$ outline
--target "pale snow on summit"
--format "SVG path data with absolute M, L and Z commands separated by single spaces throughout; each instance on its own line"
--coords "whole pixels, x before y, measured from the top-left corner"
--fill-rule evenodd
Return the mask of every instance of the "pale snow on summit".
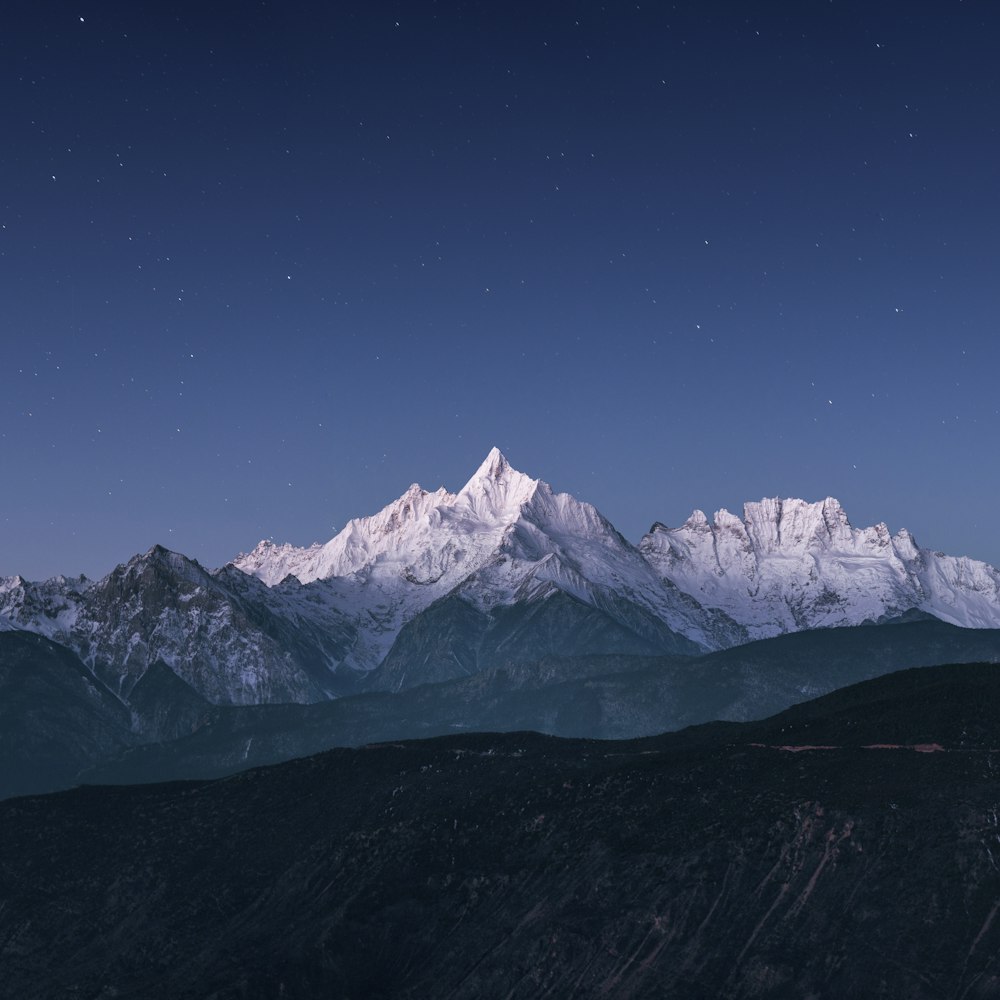
M 642 557 L 595 508 L 514 469 L 495 447 L 461 490 L 427 492 L 414 483 L 399 499 L 371 517 L 354 519 L 327 544 L 303 549 L 263 542 L 250 554 L 238 557 L 232 565 L 274 586 L 290 574 L 306 585 L 321 580 L 341 591 L 344 610 L 356 610 L 358 628 L 363 628 L 374 608 L 382 641 L 377 643 L 384 656 L 402 625 L 439 598 L 453 591 L 482 608 L 542 599 L 559 590 L 615 616 L 622 603 L 636 604 L 668 627 L 708 649 L 731 643 L 741 630 L 722 615 L 708 615 L 655 575 Z
M 745 504 L 742 518 L 720 509 L 712 521 L 698 510 L 678 529 L 657 524 L 635 548 L 593 507 L 513 469 L 496 447 L 460 492 L 428 492 L 415 485 L 376 515 L 353 520 L 328 543 L 302 549 L 265 542 L 233 564 L 273 586 L 290 574 L 306 585 L 319 580 L 336 589 L 341 604 L 364 632 L 365 616 L 373 616 L 379 632 L 368 655 L 386 651 L 401 626 L 440 597 L 453 591 L 481 608 L 541 598 L 558 589 L 600 609 L 621 598 L 707 649 L 807 628 L 852 625 L 891 618 L 917 607 L 958 626 L 1000 626 L 1000 573 L 983 562 L 923 551 L 905 529 L 892 536 L 884 524 L 855 530 L 837 500 L 766 499 Z
M 921 549 L 906 529 L 892 535 L 884 523 L 861 529 L 853 528 L 839 502 L 831 497 L 818 503 L 774 498 L 745 504 L 742 519 L 723 509 L 711 521 L 697 509 L 681 527 L 670 529 L 658 523 L 640 542 L 641 551 L 660 574 L 706 606 L 721 609 L 748 628 L 755 639 L 808 628 L 855 625 L 890 618 L 916 608 L 960 626 L 996 628 L 1000 623 L 1000 573 L 988 564 L 963 557 L 957 558 Z
M 529 656 L 541 643 L 560 656 L 579 613 L 609 642 L 605 652 L 694 652 L 810 628 L 853 625 L 892 618 L 915 608 L 966 627 L 1000 628 L 1000 572 L 984 563 L 921 549 L 906 530 L 891 534 L 884 524 L 855 530 L 837 500 L 768 499 L 744 505 L 742 518 L 720 509 L 711 520 L 698 510 L 678 529 L 656 524 L 637 546 L 629 543 L 597 509 L 512 468 L 495 448 L 458 493 L 413 486 L 379 513 L 353 520 L 330 541 L 303 548 L 266 541 L 215 572 L 158 546 L 120 566 L 99 582 L 58 577 L 38 584 L 14 576 L 0 580 L 0 625 L 37 632 L 70 646 L 113 691 L 126 696 L 158 662 L 215 704 L 322 700 L 358 689 L 390 662 L 394 672 L 385 683 L 413 683 L 456 671 L 479 669 L 471 632 L 458 641 L 473 644 L 462 655 L 442 621 L 476 620 L 485 628 L 517 620 L 547 622 L 539 633 L 523 632 L 519 656 Z M 418 664 L 399 659 L 417 648 Z
M 455 495 L 441 488 L 431 493 L 414 484 L 398 499 L 373 516 L 354 519 L 328 543 L 300 549 L 263 540 L 250 554 L 238 556 L 232 564 L 272 586 L 291 574 L 302 583 L 363 573 L 366 582 L 372 578 L 392 580 L 400 576 L 415 584 L 456 582 L 495 549 L 504 530 L 538 483 L 510 468 L 503 455 L 495 447 L 464 488 Z

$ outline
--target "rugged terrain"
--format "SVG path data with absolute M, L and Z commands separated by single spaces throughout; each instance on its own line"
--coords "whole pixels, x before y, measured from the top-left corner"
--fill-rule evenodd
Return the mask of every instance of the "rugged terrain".
M 596 508 L 516 471 L 495 448 L 458 493 L 412 487 L 376 515 L 355 519 L 327 543 L 301 548 L 266 541 L 214 572 L 158 545 L 118 567 L 100 581 L 59 577 L 37 584 L 16 576 L 0 579 L 0 625 L 38 632 L 74 650 L 97 680 L 127 703 L 147 672 L 164 664 L 187 686 L 212 704 L 314 703 L 365 690 L 397 691 L 427 683 L 458 679 L 547 656 L 630 655 L 696 655 L 790 632 L 887 621 L 917 610 L 958 626 L 980 628 L 1000 627 L 1000 572 L 984 563 L 922 549 L 906 530 L 891 534 L 884 524 L 855 530 L 837 501 L 766 500 L 745 505 L 742 519 L 720 510 L 711 521 L 699 510 L 679 529 L 658 524 L 637 544 L 629 543 Z
M 710 725 L 683 733 L 627 743 L 562 740 L 524 733 L 470 735 L 333 752 L 215 782 L 118 788 L 96 787 L 0 804 L 0 973 L 4 995 L 216 998 L 336 995 L 346 997 L 848 997 L 994 997 L 1000 987 L 1000 894 L 998 796 L 1000 669 L 973 665 L 905 671 L 829 695 L 763 723 Z
M 407 689 L 396 694 L 372 693 L 309 706 L 207 707 L 187 735 L 128 748 L 79 772 L 76 781 L 125 783 L 219 776 L 336 747 L 462 732 L 531 730 L 558 736 L 615 739 L 652 735 L 714 720 L 745 721 L 760 718 L 841 687 L 907 667 L 955 662 L 1000 661 L 1000 631 L 961 629 L 933 620 L 857 629 L 828 629 L 777 637 L 696 658 L 601 656 L 545 659 L 486 671 L 468 678 Z
M 0 633 L 0 715 L 5 731 L 0 743 L 0 796 L 70 787 L 82 781 L 123 783 L 220 776 L 341 746 L 471 731 L 535 730 L 561 736 L 616 738 L 650 735 L 716 719 L 739 721 L 759 718 L 835 688 L 902 668 L 953 662 L 1000 661 L 1000 630 L 963 629 L 929 618 L 861 628 L 812 630 L 759 641 L 699 657 L 604 655 L 543 658 L 505 664 L 467 677 L 388 692 L 371 692 L 308 705 L 213 706 L 160 661 L 145 672 L 125 702 L 101 684 L 71 652 L 42 637 L 24 632 Z

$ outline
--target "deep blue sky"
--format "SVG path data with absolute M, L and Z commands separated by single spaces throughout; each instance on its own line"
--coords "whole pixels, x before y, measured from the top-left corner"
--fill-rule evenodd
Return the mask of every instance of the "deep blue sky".
M 0 574 L 100 573 L 158 541 L 214 567 L 265 536 L 306 545 L 395 498 L 413 481 L 457 489 L 496 443 L 520 469 L 595 503 L 634 541 L 656 519 L 678 524 L 696 505 L 710 512 L 764 496 L 840 497 L 854 523 L 910 527 L 921 544 L 1000 563 L 998 262 L 1000 6 L 990 0 L 919 2 L 463 3 L 8 3 L 0 36 L 0 336 Z

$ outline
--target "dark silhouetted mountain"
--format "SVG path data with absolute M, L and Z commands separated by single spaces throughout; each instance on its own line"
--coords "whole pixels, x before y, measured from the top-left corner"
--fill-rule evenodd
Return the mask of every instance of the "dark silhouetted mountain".
M 195 689 L 180 678 L 171 668 L 161 661 L 157 661 L 147 668 L 128 694 L 128 704 L 132 712 L 133 728 L 140 739 L 163 741 L 175 739 L 189 734 L 196 729 L 212 707 Z
M 534 730 L 555 735 L 594 738 L 628 738 L 655 734 L 717 719 L 742 721 L 762 718 L 804 700 L 862 680 L 909 667 L 954 662 L 1000 661 L 1000 631 L 959 628 L 934 620 L 849 629 L 831 629 L 785 635 L 697 658 L 602 656 L 546 659 L 486 670 L 461 679 L 403 690 L 396 694 L 365 694 L 322 704 L 213 708 L 199 716 L 198 729 L 184 738 L 134 748 L 86 773 L 86 780 L 121 783 L 220 776 L 250 767 L 303 756 L 334 747 L 469 731 Z
M 22 631 L 1 631 L 0 636 L 0 798 L 68 787 L 76 784 L 79 770 L 116 755 L 133 742 L 129 709 L 88 671 L 73 653 L 40 635 Z
M 327 996 L 355 998 L 678 998 L 985 998 L 1000 991 L 998 812 L 1000 667 L 969 665 L 907 671 L 835 693 L 760 724 L 715 723 L 677 734 L 627 742 L 565 740 L 523 733 L 465 735 L 336 751 L 215 782 L 117 788 L 94 787 L 0 804 L 0 933 L 4 992 L 28 1000 L 61 996 L 241 1000 Z
M 484 612 L 459 596 L 445 597 L 404 625 L 383 662 L 365 681 L 366 689 L 398 691 L 407 687 L 463 677 L 513 663 L 531 662 L 547 656 L 570 657 L 611 653 L 622 655 L 699 654 L 701 647 L 673 632 L 643 609 L 620 603 L 616 616 L 587 604 L 559 590 L 544 600 L 500 606 Z

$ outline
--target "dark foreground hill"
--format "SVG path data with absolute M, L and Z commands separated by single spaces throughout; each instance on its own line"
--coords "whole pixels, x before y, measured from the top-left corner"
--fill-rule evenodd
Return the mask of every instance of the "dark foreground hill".
M 0 798 L 70 787 L 79 783 L 126 783 L 216 777 L 336 747 L 471 731 L 536 731 L 568 737 L 633 738 L 717 719 L 741 721 L 765 717 L 788 706 L 858 681 L 912 666 L 1000 660 L 1000 630 L 963 629 L 933 619 L 859 628 L 816 630 L 760 641 L 701 657 L 577 656 L 508 663 L 466 678 L 407 689 L 396 694 L 372 693 L 307 705 L 211 706 L 163 662 L 152 665 L 126 696 L 112 692 L 69 650 L 30 632 L 0 632 Z
M 99 681 L 71 651 L 39 635 L 21 631 L 0 631 L 0 798 L 75 785 L 79 771 L 116 755 L 135 741 L 129 709 Z
M 763 718 L 791 705 L 844 686 L 904 668 L 949 663 L 1000 660 L 1000 630 L 967 630 L 933 619 L 880 626 L 807 631 L 756 642 L 696 658 L 622 656 L 548 657 L 535 662 L 512 663 L 461 679 L 407 689 L 396 694 L 370 693 L 312 705 L 213 707 L 203 705 L 186 736 L 127 749 L 108 761 L 96 762 L 81 780 L 105 783 L 125 783 L 219 776 L 335 747 L 448 734 L 463 731 L 537 731 L 566 737 L 627 738 L 654 734 L 716 719 L 739 721 Z M 178 698 L 172 690 L 159 701 L 175 704 Z
M 136 787 L 98 787 L 0 803 L 0 993 L 10 997 L 235 998 L 315 997 L 384 998 L 755 997 L 976 998 L 1000 995 L 1000 728 L 994 708 L 1000 696 L 1000 667 L 982 665 L 912 670 L 846 689 L 762 723 L 718 723 L 663 737 L 618 743 L 559 739 L 523 733 L 467 735 L 333 752 L 212 782 Z

